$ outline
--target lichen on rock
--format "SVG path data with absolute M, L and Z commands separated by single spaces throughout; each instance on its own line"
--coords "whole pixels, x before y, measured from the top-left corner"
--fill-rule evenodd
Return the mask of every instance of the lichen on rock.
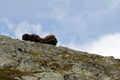
M 13 39 L 7 36 L 1 35 L 0 36 L 0 79 L 3 80 L 119 80 L 120 78 L 120 59 L 116 59 L 113 57 L 99 56 L 101 55 L 86 53 L 88 52 L 76 51 L 65 47 L 59 46 L 55 46 L 47 44 L 33 42 L 20 40 L 18 39 Z

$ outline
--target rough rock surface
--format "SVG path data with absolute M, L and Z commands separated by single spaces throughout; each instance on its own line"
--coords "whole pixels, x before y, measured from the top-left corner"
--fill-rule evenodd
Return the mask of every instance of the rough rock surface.
M 26 41 L 15 39 L 2 35 L 0 35 L 0 80 L 120 80 L 120 60 L 118 59 L 114 59 L 114 57 L 106 57 L 94 54 L 90 54 L 86 52 L 77 51 L 64 47 L 59 46 L 57 47 L 51 45 L 38 43 Z

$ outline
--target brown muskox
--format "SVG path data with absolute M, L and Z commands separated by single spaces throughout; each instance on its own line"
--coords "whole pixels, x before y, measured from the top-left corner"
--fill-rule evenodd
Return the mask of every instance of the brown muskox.
M 49 35 L 44 38 L 42 38 L 40 42 L 43 43 L 55 45 L 57 44 L 57 40 L 55 36 L 53 35 Z
M 41 39 L 38 35 L 34 34 L 29 35 L 31 36 L 31 41 L 38 42 L 40 42 Z
M 22 36 L 22 40 L 31 41 L 36 42 L 40 42 L 41 38 L 37 35 L 33 34 L 29 35 L 30 34 L 23 34 Z
M 44 38 L 40 38 L 38 35 L 34 34 L 28 35 L 30 34 L 23 34 L 22 36 L 22 40 L 30 41 L 34 42 L 38 42 L 46 44 L 56 45 L 57 44 L 57 40 L 55 36 L 53 35 L 49 35 Z
M 22 40 L 30 41 L 31 40 L 31 36 L 28 34 L 23 34 L 22 36 Z

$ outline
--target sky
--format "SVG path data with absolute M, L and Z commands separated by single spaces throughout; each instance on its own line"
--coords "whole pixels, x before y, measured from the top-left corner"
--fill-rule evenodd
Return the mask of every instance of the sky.
M 3 35 L 11 36 L 13 38 L 21 39 L 21 37 L 24 33 L 35 34 L 40 35 L 38 36 L 43 37 L 49 34 L 53 34 L 57 37 L 58 41 L 58 45 L 56 46 L 63 46 L 68 47 L 75 50 L 83 51 L 87 52 L 101 55 L 106 56 L 113 56 L 116 58 L 120 58 L 120 15 L 119 17 L 120 11 L 120 0 L 0 0 L 0 34 Z

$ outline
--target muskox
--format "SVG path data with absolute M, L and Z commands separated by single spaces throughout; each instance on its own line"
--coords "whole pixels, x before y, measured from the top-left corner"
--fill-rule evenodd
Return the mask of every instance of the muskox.
M 43 38 L 40 38 L 38 35 L 34 34 L 29 35 L 31 34 L 23 34 L 22 36 L 22 40 L 30 41 L 34 42 L 38 42 L 46 44 L 55 45 L 56 45 L 58 41 L 57 40 L 55 36 L 53 35 L 49 35 Z
M 44 38 L 42 38 L 40 42 L 42 43 L 55 45 L 57 44 L 57 40 L 55 36 L 53 35 L 49 35 Z

